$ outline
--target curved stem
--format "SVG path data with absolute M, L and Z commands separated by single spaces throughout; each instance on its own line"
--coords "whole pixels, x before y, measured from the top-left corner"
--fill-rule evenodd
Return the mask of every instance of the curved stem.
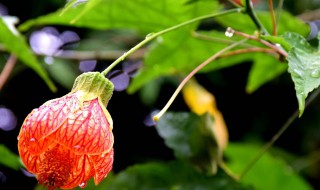
M 245 40 L 242 40 L 232 44 L 221 50 L 209 58 L 198 66 L 184 78 L 184 80 L 180 83 L 178 87 L 167 103 L 161 111 L 153 117 L 154 122 L 155 121 L 158 121 L 161 117 L 167 110 L 168 109 L 184 86 L 190 79 L 192 77 L 200 70 L 205 66 L 220 56 L 227 51 L 247 41 L 247 39 L 243 39 Z
M 272 25 L 273 29 L 272 34 L 276 36 L 277 34 L 277 27 L 275 15 L 273 5 L 273 0 L 268 0 L 268 4 L 271 16 L 272 21 Z
M 235 34 L 235 35 L 239 35 L 245 37 L 245 38 L 257 41 L 265 45 L 270 48 L 275 50 L 281 55 L 285 57 L 287 56 L 287 52 L 282 49 L 279 47 L 266 41 L 259 38 L 255 36 L 249 35 L 245 33 L 238 31 L 234 30 L 229 27 L 228 30 Z
M 13 69 L 17 59 L 16 60 L 16 56 L 12 55 L 11 54 L 7 61 L 0 75 L 0 91 L 7 80 L 9 76 Z
M 210 14 L 198 17 L 195 18 L 179 24 L 163 30 L 156 33 L 151 33 L 146 36 L 146 38 L 121 56 L 106 68 L 102 73 L 104 75 L 105 75 L 114 67 L 132 53 L 149 42 L 157 37 L 174 30 L 193 23 L 206 19 L 220 16 L 237 12 L 241 12 L 242 9 L 240 8 L 236 8 L 234 9 L 226 10 L 221 12 Z
M 248 164 L 242 172 L 239 177 L 239 179 L 242 179 L 249 171 L 254 165 L 268 150 L 280 137 L 288 128 L 299 116 L 299 110 L 297 109 L 288 119 L 285 123 L 280 129 L 272 138 L 269 142 L 265 144 L 262 148 L 254 157 Z M 306 102 L 306 107 L 310 105 L 310 104 L 320 93 L 320 88 L 317 89 L 317 90 L 312 93 Z
M 261 23 L 257 16 L 256 15 L 253 9 L 251 0 L 245 0 L 246 4 L 246 8 L 245 12 L 248 14 L 256 26 L 260 33 L 261 30 L 264 34 L 264 35 L 268 35 L 268 32 Z

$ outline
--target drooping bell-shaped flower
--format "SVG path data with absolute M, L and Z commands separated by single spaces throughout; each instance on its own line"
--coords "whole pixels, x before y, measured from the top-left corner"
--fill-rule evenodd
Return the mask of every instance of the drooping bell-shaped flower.
M 32 173 L 35 174 L 39 183 L 51 189 L 59 188 L 64 189 L 71 189 L 78 186 L 84 187 L 89 179 L 93 177 L 96 185 L 105 178 L 112 168 L 113 160 L 113 147 L 114 139 L 112 131 L 113 123 L 112 119 L 109 113 L 106 109 L 107 104 L 112 95 L 113 89 L 113 84 L 99 72 L 89 72 L 81 75 L 77 78 L 70 93 L 62 97 L 48 101 L 38 108 L 33 110 L 26 118 L 21 128 L 18 138 L 18 147 L 21 158 L 27 170 Z

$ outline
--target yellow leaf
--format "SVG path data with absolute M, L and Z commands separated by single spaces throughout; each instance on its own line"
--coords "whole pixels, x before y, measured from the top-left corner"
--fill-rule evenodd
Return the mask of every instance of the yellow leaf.
M 202 114 L 209 113 L 214 119 L 214 125 L 213 127 L 214 135 L 218 144 L 220 151 L 222 151 L 226 148 L 228 141 L 228 133 L 226 125 L 223 116 L 216 106 L 216 103 L 214 95 L 209 92 L 194 79 L 191 79 L 185 86 L 183 89 L 182 93 L 185 101 L 188 106 L 191 110 L 193 112 L 199 115 L 204 115 Z

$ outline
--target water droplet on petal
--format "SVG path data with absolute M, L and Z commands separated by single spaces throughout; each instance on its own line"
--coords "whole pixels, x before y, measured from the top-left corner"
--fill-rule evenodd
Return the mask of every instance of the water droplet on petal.
M 225 32 L 225 36 L 232 38 L 231 37 L 233 36 L 234 32 L 234 30 L 230 27 L 229 26 Z
M 80 189 L 81 188 L 83 188 L 88 184 L 86 182 L 83 182 L 79 184 Z
M 75 145 L 74 148 L 78 149 L 82 146 L 79 145 Z
M 30 138 L 30 142 L 35 142 L 37 140 L 34 138 Z
M 316 69 L 317 70 L 313 70 L 311 73 L 311 76 L 315 78 L 319 78 L 320 76 L 320 70 Z

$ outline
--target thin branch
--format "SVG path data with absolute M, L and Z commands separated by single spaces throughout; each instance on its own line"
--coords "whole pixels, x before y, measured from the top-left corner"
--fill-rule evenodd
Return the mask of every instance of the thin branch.
M 5 84 L 13 69 L 17 59 L 16 58 L 14 55 L 10 55 L 10 56 L 7 61 L 0 75 L 0 91 L 4 85 Z
M 240 179 L 242 179 L 249 171 L 254 165 L 269 149 L 280 137 L 288 128 L 299 116 L 299 110 L 297 109 L 288 119 L 280 129 L 272 138 L 269 142 L 265 144 L 262 148 L 247 165 L 240 175 Z M 317 90 L 313 92 L 307 100 L 305 106 L 306 107 L 308 107 L 313 100 L 320 94 L 320 88 L 317 89 Z
M 102 60 L 114 60 L 116 59 L 125 53 L 127 51 L 118 50 L 120 51 L 112 51 L 108 50 L 104 51 L 80 51 L 68 50 L 64 50 L 52 55 L 52 57 L 57 58 L 69 59 L 74 60 L 80 60 L 78 61 L 85 60 L 95 59 Z M 140 49 L 138 50 L 129 56 L 130 59 L 137 59 L 143 57 L 144 54 L 146 50 L 144 49 Z M 45 55 L 37 54 L 39 56 L 47 56 L 49 55 Z
M 174 93 L 169 100 L 162 110 L 153 117 L 154 122 L 155 121 L 158 121 L 167 110 L 173 102 L 176 97 L 182 89 L 184 86 L 190 79 L 192 77 L 200 70 L 205 66 L 216 59 L 224 53 L 237 46 L 245 42 L 248 39 L 244 39 L 244 40 L 239 41 L 230 45 L 219 51 L 209 58 L 199 65 L 187 75 L 179 85 L 177 89 L 176 89 Z
M 234 34 L 245 37 L 245 38 L 257 41 L 263 44 L 272 49 L 276 50 L 279 54 L 284 56 L 285 57 L 287 56 L 287 52 L 286 52 L 278 47 L 278 46 L 275 45 L 270 43 L 255 36 L 246 34 L 247 33 L 243 33 L 239 31 L 236 31 L 230 28 L 227 29 L 232 32 L 234 33 L 232 34 Z
M 233 9 L 227 10 L 221 12 L 210 14 L 198 17 L 195 18 L 179 24 L 173 26 L 155 33 L 151 33 L 147 35 L 145 39 L 132 48 L 117 59 L 106 68 L 102 73 L 104 75 L 105 75 L 114 67 L 119 63 L 122 61 L 131 54 L 140 48 L 154 39 L 162 35 L 177 29 L 188 25 L 202 20 L 212 18 L 229 14 L 239 12 L 243 11 L 242 10 L 241 8 L 237 8 Z
M 251 19 L 254 23 L 259 31 L 259 32 L 263 32 L 266 36 L 268 33 L 268 32 L 261 23 L 257 16 L 256 15 L 253 9 L 253 6 L 251 0 L 245 0 L 246 5 L 246 9 L 245 12 L 249 15 Z
M 259 52 L 267 53 L 272 54 L 276 54 L 277 52 L 276 50 L 267 48 L 251 47 L 253 48 L 240 49 L 228 52 L 218 57 L 220 58 L 229 57 L 234 55 L 246 53 Z
M 238 41 L 233 40 L 220 38 L 212 36 L 205 35 L 200 33 L 196 31 L 193 31 L 191 35 L 195 38 L 202 40 L 209 41 L 217 43 L 226 44 L 230 45 L 231 44 L 236 42 Z M 255 47 L 249 44 L 241 44 L 238 46 L 245 47 Z
M 271 16 L 273 30 L 272 34 L 276 36 L 277 34 L 277 26 L 275 16 L 273 5 L 273 0 L 268 0 L 268 4 Z

